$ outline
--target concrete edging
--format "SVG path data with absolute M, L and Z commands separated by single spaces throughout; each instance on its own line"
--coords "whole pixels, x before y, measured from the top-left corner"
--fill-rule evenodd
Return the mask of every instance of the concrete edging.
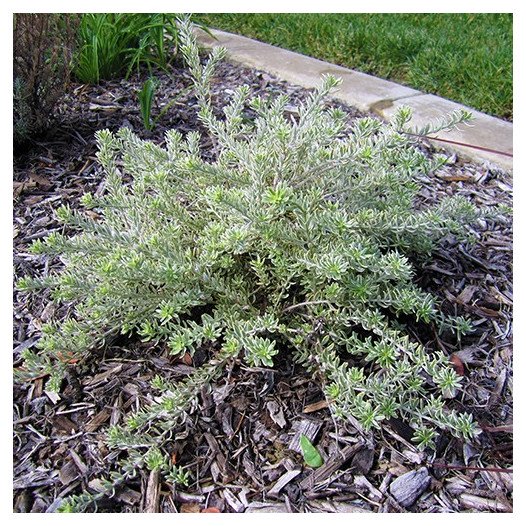
M 330 73 L 342 79 L 342 84 L 333 97 L 362 111 L 371 112 L 387 120 L 393 115 L 397 108 L 403 105 L 411 107 L 413 111 L 412 126 L 418 126 L 427 123 L 455 110 L 462 109 L 470 111 L 474 118 L 470 126 L 464 126 L 460 129 L 438 133 L 436 137 L 506 152 L 511 154 L 513 150 L 513 124 L 477 111 L 457 103 L 382 79 L 267 44 L 246 37 L 211 29 L 212 37 L 201 30 L 197 30 L 198 42 L 206 48 L 221 46 L 227 48 L 229 60 L 269 73 L 282 80 L 307 88 L 313 88 L 318 85 L 321 75 Z M 488 162 L 503 170 L 511 172 L 513 167 L 513 159 L 503 155 L 460 146 L 434 142 L 434 145 L 456 153 L 474 162 Z

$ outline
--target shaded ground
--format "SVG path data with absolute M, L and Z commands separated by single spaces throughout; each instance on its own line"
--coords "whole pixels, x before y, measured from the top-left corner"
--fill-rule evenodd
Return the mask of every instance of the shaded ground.
M 392 421 L 381 433 L 363 434 L 350 423 L 335 425 L 316 379 L 298 369 L 283 355 L 275 370 L 247 367 L 238 362 L 232 363 L 227 375 L 202 396 L 199 405 L 186 419 L 172 446 L 172 460 L 191 471 L 190 487 L 185 488 L 149 481 L 147 471 L 99 506 L 100 511 L 132 512 L 145 511 L 147 497 L 161 489 L 155 505 L 163 512 L 191 512 L 207 509 L 229 512 L 309 511 L 328 512 L 450 512 L 471 510 L 508 512 L 512 510 L 512 368 L 512 244 L 511 219 L 500 218 L 490 223 L 481 222 L 472 230 L 477 242 L 471 247 L 459 245 L 454 239 L 444 239 L 440 252 L 419 271 L 419 284 L 439 297 L 444 310 L 471 316 L 477 329 L 459 344 L 416 327 L 408 327 L 424 345 L 451 354 L 458 372 L 465 376 L 465 388 L 452 404 L 474 415 L 484 430 L 475 443 L 469 446 L 446 434 L 439 439 L 437 451 L 420 453 L 412 446 L 410 430 L 402 421 Z M 149 382 L 157 373 L 179 379 L 206 360 L 206 352 L 195 354 L 193 363 L 174 360 L 165 347 L 118 339 L 107 349 L 76 366 L 72 366 L 58 401 L 43 392 L 44 378 L 14 388 L 14 510 L 18 512 L 52 512 L 64 497 L 88 487 L 97 488 L 97 478 L 107 475 L 118 455 L 104 446 L 104 430 L 153 398 Z M 102 192 L 102 175 L 96 161 L 93 134 L 97 129 L 129 126 L 142 137 L 162 144 L 165 128 L 173 126 L 184 133 L 196 128 L 195 99 L 185 94 L 162 118 L 152 133 L 144 131 L 135 95 L 144 79 L 107 82 L 98 87 L 75 85 L 60 106 L 58 126 L 16 158 L 14 170 L 14 279 L 27 275 L 42 275 L 61 267 L 60 261 L 27 254 L 29 243 L 61 227 L 53 220 L 53 210 L 67 202 L 74 208 L 85 191 Z M 462 194 L 481 206 L 512 205 L 512 177 L 486 167 L 463 163 L 453 158 L 445 170 L 434 176 L 421 178 L 423 202 L 433 202 L 447 194 Z M 65 317 L 72 305 L 55 306 L 46 292 L 30 296 L 14 293 L 14 362 L 19 366 L 21 350 L 35 346 L 42 322 Z M 233 87 L 247 82 L 255 93 L 269 94 L 289 91 L 292 106 L 309 92 L 274 80 L 268 75 L 223 63 L 212 90 L 219 104 L 230 97 Z M 190 84 L 186 71 L 176 69 L 169 75 L 162 74 L 157 103 L 164 105 Z M 311 438 L 327 462 L 317 470 L 304 466 L 297 444 L 301 432 Z M 399 488 L 414 492 L 415 503 L 403 499 Z M 349 108 L 350 119 L 360 114 Z

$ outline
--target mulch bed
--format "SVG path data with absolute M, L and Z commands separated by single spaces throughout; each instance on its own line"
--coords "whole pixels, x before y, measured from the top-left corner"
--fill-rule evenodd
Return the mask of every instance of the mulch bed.
M 418 283 L 437 296 L 444 310 L 470 316 L 477 328 L 458 345 L 453 338 L 427 334 L 416 327 L 409 328 L 423 344 L 451 355 L 457 371 L 465 377 L 463 392 L 453 402 L 458 408 L 472 412 L 484 431 L 471 446 L 446 434 L 440 437 L 436 452 L 418 452 L 411 442 L 411 432 L 403 422 L 392 420 L 379 433 L 363 434 L 350 423 L 334 423 L 318 383 L 283 357 L 275 369 L 248 368 L 240 362 L 232 363 L 227 376 L 201 395 L 199 407 L 188 415 L 173 444 L 172 459 L 192 472 L 191 485 L 185 489 L 149 479 L 147 470 L 98 506 L 101 512 L 140 512 L 155 509 L 165 512 L 415 512 L 512 511 L 512 240 L 511 219 L 502 217 L 490 222 L 481 221 L 472 228 L 476 242 L 469 247 L 447 237 L 431 261 L 418 270 Z M 153 398 L 149 382 L 158 373 L 175 380 L 181 378 L 206 358 L 196 355 L 192 364 L 175 361 L 164 347 L 133 341 L 115 341 L 110 347 L 71 368 L 59 400 L 44 392 L 44 379 L 14 386 L 14 512 L 50 512 L 56 509 L 62 498 L 92 487 L 112 469 L 118 453 L 106 448 L 103 437 L 109 425 L 122 422 L 127 415 Z M 28 254 L 29 243 L 61 228 L 53 218 L 53 210 L 68 202 L 74 208 L 85 191 L 100 192 L 103 175 L 96 161 L 95 130 L 128 126 L 142 137 L 163 144 L 165 129 L 176 128 L 184 133 L 200 127 L 196 120 L 196 102 L 191 94 L 180 94 L 191 83 L 185 69 L 175 67 L 170 74 L 156 73 L 161 82 L 156 99 L 158 106 L 179 98 L 150 133 L 143 128 L 136 95 L 147 76 L 106 82 L 99 86 L 73 85 L 57 110 L 57 126 L 14 158 L 14 277 L 48 274 L 61 267 L 61 261 Z M 466 163 L 452 156 L 448 165 L 438 174 L 420 177 L 422 202 L 431 203 L 446 195 L 461 194 L 481 206 L 512 205 L 512 177 L 490 167 Z M 14 293 L 14 363 L 20 365 L 20 352 L 35 345 L 44 321 L 64 318 L 73 306 L 53 304 L 47 292 L 31 295 Z M 246 82 L 255 94 L 289 93 L 291 110 L 309 91 L 275 80 L 267 74 L 225 63 L 220 66 L 213 87 L 214 100 L 221 105 L 231 96 L 233 87 Z M 301 433 L 311 438 L 326 461 L 316 470 L 305 466 L 297 443 Z M 347 107 L 350 121 L 362 114 Z

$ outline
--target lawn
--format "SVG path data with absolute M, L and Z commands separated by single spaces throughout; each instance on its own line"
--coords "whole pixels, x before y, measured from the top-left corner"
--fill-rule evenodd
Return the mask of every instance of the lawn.
M 248 14 L 230 13 L 226 14 L 202 14 L 196 18 L 213 27 L 240 34 L 307 55 L 378 76 L 456 101 L 486 113 L 509 119 L 513 116 L 512 51 L 512 14 L 318 14 L 294 13 Z

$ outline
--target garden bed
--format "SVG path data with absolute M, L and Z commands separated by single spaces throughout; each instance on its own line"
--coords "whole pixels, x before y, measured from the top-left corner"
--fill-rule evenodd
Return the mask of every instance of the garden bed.
M 381 512 L 512 511 L 512 328 L 512 219 L 501 217 L 491 222 L 480 221 L 472 231 L 476 241 L 471 247 L 445 238 L 438 253 L 418 273 L 418 284 L 439 297 L 444 311 L 471 316 L 476 330 L 462 339 L 462 346 L 411 326 L 406 328 L 426 346 L 450 354 L 458 372 L 465 376 L 464 389 L 454 402 L 460 410 L 472 413 L 484 431 L 471 446 L 446 434 L 440 436 L 435 453 L 419 452 L 412 444 L 410 430 L 402 421 L 393 420 L 379 433 L 362 433 L 350 423 L 335 425 L 318 382 L 281 356 L 275 369 L 249 368 L 238 361 L 231 363 L 227 376 L 201 395 L 199 406 L 188 415 L 173 444 L 172 460 L 191 471 L 190 486 L 184 489 L 157 480 L 146 472 L 120 489 L 113 498 L 98 502 L 100 512 L 193 512 L 204 510 L 227 512 Z M 176 361 L 165 346 L 116 338 L 103 352 L 71 366 L 59 399 L 44 392 L 44 378 L 14 388 L 14 509 L 18 512 L 53 512 L 63 498 L 92 487 L 113 468 L 118 452 L 108 450 L 102 438 L 109 425 L 122 422 L 126 415 L 153 399 L 149 381 L 158 374 L 177 381 L 207 359 L 206 348 L 190 359 Z M 147 76 L 104 82 L 99 86 L 73 85 L 58 109 L 58 125 L 16 157 L 14 171 L 14 277 L 52 273 L 61 266 L 61 261 L 28 254 L 28 244 L 62 227 L 53 219 L 53 210 L 66 203 L 75 209 L 83 192 L 103 193 L 102 171 L 96 160 L 95 130 L 128 126 L 141 137 L 162 144 L 166 129 L 176 128 L 183 134 L 200 127 L 196 119 L 197 105 L 193 94 L 180 95 L 191 84 L 187 71 L 176 67 L 168 74 L 156 72 L 161 84 L 156 101 L 161 105 L 180 97 L 150 133 L 144 129 L 136 96 Z M 454 157 L 438 174 L 420 177 L 422 203 L 434 203 L 447 194 L 463 195 L 479 206 L 512 205 L 512 177 L 491 168 L 462 162 Z M 20 365 L 20 352 L 36 344 L 42 323 L 67 316 L 72 305 L 55 306 L 46 291 L 30 296 L 14 293 L 14 366 Z M 223 106 L 236 86 L 247 83 L 254 94 L 269 95 L 288 92 L 290 113 L 309 91 L 274 80 L 270 75 L 224 63 L 219 67 L 212 88 L 213 97 Z M 318 471 L 305 466 L 298 447 L 299 433 L 310 437 L 327 462 Z M 404 490 L 418 496 L 415 502 L 403 498 Z M 350 121 L 362 114 L 346 107 Z M 216 154 L 204 136 L 210 159 Z

